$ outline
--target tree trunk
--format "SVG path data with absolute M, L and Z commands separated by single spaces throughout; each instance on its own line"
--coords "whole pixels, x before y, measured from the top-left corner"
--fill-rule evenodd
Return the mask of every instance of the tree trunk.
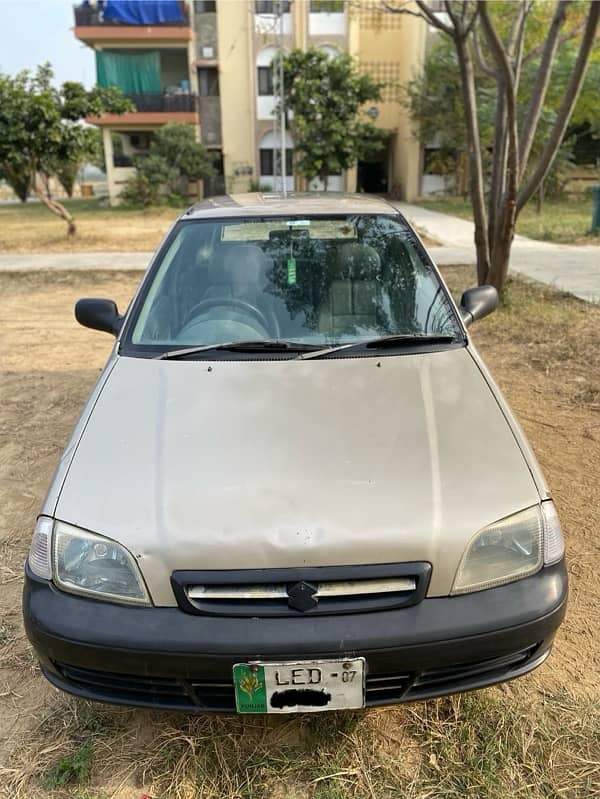
M 536 168 L 519 192 L 517 200 L 517 211 L 520 211 L 532 196 L 542 181 L 546 177 L 559 149 L 563 139 L 583 82 L 592 49 L 594 45 L 600 16 L 600 4 L 599 0 L 590 3 L 584 31 L 578 55 L 565 92 L 563 101 L 559 109 L 553 129 L 540 157 Z
M 544 196 L 544 183 L 543 179 L 539 186 L 537 193 L 536 206 L 536 210 L 537 214 L 541 214 L 543 206 Z
M 498 70 L 497 86 L 498 90 L 497 104 L 502 107 L 502 124 L 497 132 L 495 145 L 500 148 L 500 163 L 496 165 L 494 171 L 499 168 L 498 178 L 503 184 L 501 199 L 495 211 L 495 223 L 490 239 L 490 265 L 488 280 L 501 294 L 507 277 L 511 248 L 514 237 L 517 209 L 517 198 L 519 167 L 518 134 L 517 125 L 515 74 L 509 56 L 490 19 L 487 6 L 484 2 L 480 7 L 480 15 L 484 31 Z M 525 11 L 526 7 L 523 3 L 519 11 L 521 18 Z
M 459 64 L 463 97 L 467 144 L 469 175 L 469 185 L 474 217 L 475 231 L 475 243 L 477 259 L 477 277 L 479 285 L 485 284 L 490 266 L 489 243 L 488 237 L 485 206 L 483 173 L 475 88 L 473 64 L 467 44 L 461 33 L 453 34 Z
M 62 204 L 55 200 L 49 199 L 38 186 L 36 181 L 34 180 L 33 190 L 38 199 L 53 213 L 63 219 L 64 219 L 68 226 L 67 231 L 68 237 L 76 234 L 76 227 L 74 219 L 72 215 Z

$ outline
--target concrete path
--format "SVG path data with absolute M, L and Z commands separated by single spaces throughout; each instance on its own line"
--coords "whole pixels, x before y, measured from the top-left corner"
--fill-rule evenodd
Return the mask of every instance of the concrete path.
M 570 293 L 586 301 L 600 302 L 600 245 L 579 246 L 551 244 L 517 236 L 513 245 L 511 257 L 511 268 L 522 275 Z M 439 242 L 442 246 L 429 248 L 431 256 L 439 265 L 468 264 L 475 265 L 474 227 L 472 222 L 405 203 L 396 203 L 399 210 L 420 230 Z M 102 253 L 82 252 L 59 254 L 30 254 L 0 255 L 0 271 L 61 270 L 85 270 L 96 269 L 129 270 L 145 270 L 153 253 L 148 252 L 126 253 Z
M 516 235 L 511 252 L 511 269 L 527 277 L 544 283 L 590 302 L 600 302 L 600 245 L 577 246 L 546 243 Z M 405 203 L 394 203 L 414 226 L 444 246 L 427 248 L 438 265 L 466 264 L 476 265 L 473 222 Z
M 112 252 L 95 253 L 91 252 L 76 252 L 74 253 L 31 254 L 0 254 L 0 271 L 15 271 L 13 272 L 44 270 L 91 270 L 96 269 L 119 270 L 145 270 L 153 253 L 149 252 L 124 253 Z

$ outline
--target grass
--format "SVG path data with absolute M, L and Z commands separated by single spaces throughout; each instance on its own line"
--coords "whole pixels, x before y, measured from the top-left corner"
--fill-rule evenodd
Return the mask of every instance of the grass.
M 335 715 L 251 720 L 235 717 L 192 717 L 121 711 L 69 700 L 58 719 L 54 710 L 32 743 L 40 754 L 29 767 L 26 781 L 12 780 L 8 784 L 13 799 L 28 797 L 31 784 L 41 785 L 49 796 L 61 796 L 67 786 L 71 797 L 112 795 L 106 779 L 112 777 L 110 787 L 125 783 L 136 788 L 135 797 L 145 794 L 162 799 L 446 799 L 504 799 L 521 797 L 525 799 L 587 799 L 600 793 L 600 706 L 597 702 L 577 701 L 565 694 L 533 696 L 520 684 L 518 688 L 494 689 L 397 708 Z M 61 730 L 59 740 L 48 748 L 49 728 Z
M 112 208 L 99 204 L 98 200 L 77 199 L 65 201 L 65 205 L 75 217 L 78 232 L 72 237 L 67 236 L 65 223 L 46 209 L 41 203 L 34 202 L 23 204 L 0 205 L 0 254 L 17 253 L 63 253 L 83 251 L 111 252 L 153 251 L 182 210 L 174 207 L 161 207 L 142 209 Z M 423 232 L 419 232 L 426 246 L 435 246 L 439 243 Z
M 600 232 L 594 236 L 591 232 L 592 210 L 591 194 L 587 192 L 564 200 L 546 200 L 541 213 L 537 214 L 534 202 L 528 204 L 521 213 L 517 221 L 517 233 L 538 240 L 569 244 L 600 244 Z M 419 201 L 420 206 L 466 219 L 472 219 L 472 211 L 470 202 L 462 198 L 446 198 Z
M 23 204 L 0 205 L 0 253 L 50 253 L 88 251 L 153 251 L 183 208 L 162 207 L 142 209 L 111 208 L 100 204 L 97 199 L 64 201 L 66 206 L 74 216 L 77 227 L 76 235 L 68 238 L 64 221 L 51 213 L 40 203 L 34 202 Z
M 43 781 L 44 787 L 51 791 L 75 783 L 83 783 L 87 782 L 91 774 L 92 762 L 92 742 L 88 739 L 83 743 L 72 753 L 61 758 L 48 772 Z

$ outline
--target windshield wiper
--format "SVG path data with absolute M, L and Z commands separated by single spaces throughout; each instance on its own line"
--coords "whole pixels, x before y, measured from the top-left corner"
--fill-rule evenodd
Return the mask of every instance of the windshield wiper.
M 216 351 L 265 352 L 304 352 L 309 353 L 320 349 L 320 345 L 313 345 L 287 341 L 273 340 L 250 340 L 246 341 L 237 341 L 188 347 L 161 353 L 155 359 L 173 360 L 205 352 Z
M 389 335 L 369 340 L 339 345 L 299 355 L 297 359 L 316 359 L 325 357 L 336 352 L 357 350 L 364 349 L 379 349 L 387 347 L 412 347 L 427 346 L 451 343 L 457 340 L 455 335 L 422 335 L 402 334 L 400 335 Z

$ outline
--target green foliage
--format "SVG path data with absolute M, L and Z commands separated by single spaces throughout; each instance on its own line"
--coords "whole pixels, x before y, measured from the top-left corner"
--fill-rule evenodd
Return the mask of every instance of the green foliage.
M 250 179 L 248 191 L 251 192 L 269 192 L 272 190 L 270 185 L 265 183 L 261 183 L 260 181 L 255 179 Z
M 89 778 L 91 773 L 92 759 L 92 748 L 91 741 L 87 740 L 72 754 L 61 759 L 48 773 L 44 781 L 44 787 L 53 790 L 58 789 L 70 784 L 86 782 Z
M 36 173 L 51 174 L 57 172 L 67 191 L 71 190 L 79 165 L 94 153 L 94 137 L 81 123 L 83 117 L 107 112 L 122 113 L 133 107 L 118 89 L 95 89 L 88 91 L 80 83 L 68 82 L 58 89 L 51 84 L 53 74 L 49 64 L 38 67 L 34 74 L 24 70 L 15 76 L 0 74 L 0 174 L 6 178 L 21 198 L 27 194 Z
M 283 59 L 286 111 L 294 112 L 291 124 L 295 145 L 295 164 L 297 172 L 309 179 L 319 176 L 326 185 L 327 176 L 351 167 L 360 159 L 369 157 L 380 148 L 385 134 L 360 112 L 364 103 L 380 101 L 382 85 L 358 70 L 354 61 L 347 53 L 333 58 L 315 48 L 306 51 L 293 50 Z
M 50 173 L 55 174 L 69 197 L 72 197 L 74 185 L 79 171 L 84 163 L 97 161 L 99 157 L 99 143 L 98 132 L 97 128 L 84 127 L 76 123 L 65 122 L 62 128 L 62 138 L 54 158 L 49 160 Z
M 194 130 L 190 125 L 179 123 L 169 123 L 157 131 L 151 144 L 149 154 L 136 160 L 137 174 L 130 178 L 121 195 L 122 202 L 132 205 L 153 205 L 165 200 L 177 203 L 188 201 L 188 182 L 210 177 L 214 174 L 213 157 L 195 138 Z
M 459 68 L 454 45 L 447 37 L 442 36 L 428 54 L 422 73 L 404 85 L 406 103 L 416 132 L 425 144 L 430 143 L 438 149 L 433 167 L 440 174 L 457 174 L 460 189 L 466 161 L 466 138 Z M 558 195 L 561 188 L 560 170 L 570 161 L 576 126 L 588 122 L 600 133 L 600 48 L 595 48 L 591 56 L 585 80 L 574 110 L 567 136 L 546 183 L 546 193 Z M 555 7 L 555 3 L 534 3 L 528 16 L 525 39 L 525 57 L 518 95 L 519 127 L 523 124 L 541 57 L 541 51 Z M 553 125 L 577 56 L 579 39 L 575 38 L 559 46 L 552 70 L 552 74 L 531 154 L 531 165 L 535 164 Z M 480 134 L 485 168 L 491 168 L 496 92 L 495 79 L 476 69 L 475 76 Z M 508 2 L 492 3 L 494 23 L 505 41 L 517 4 Z M 586 10 L 585 4 L 575 4 L 570 10 L 565 32 L 576 28 Z M 480 36 L 484 56 L 490 66 L 494 61 L 486 48 L 484 37 Z
M 147 177 L 141 171 L 137 171 L 134 175 L 128 179 L 120 195 L 120 199 L 123 204 L 134 207 L 147 207 L 159 204 L 159 194 L 158 187 L 153 185 Z

